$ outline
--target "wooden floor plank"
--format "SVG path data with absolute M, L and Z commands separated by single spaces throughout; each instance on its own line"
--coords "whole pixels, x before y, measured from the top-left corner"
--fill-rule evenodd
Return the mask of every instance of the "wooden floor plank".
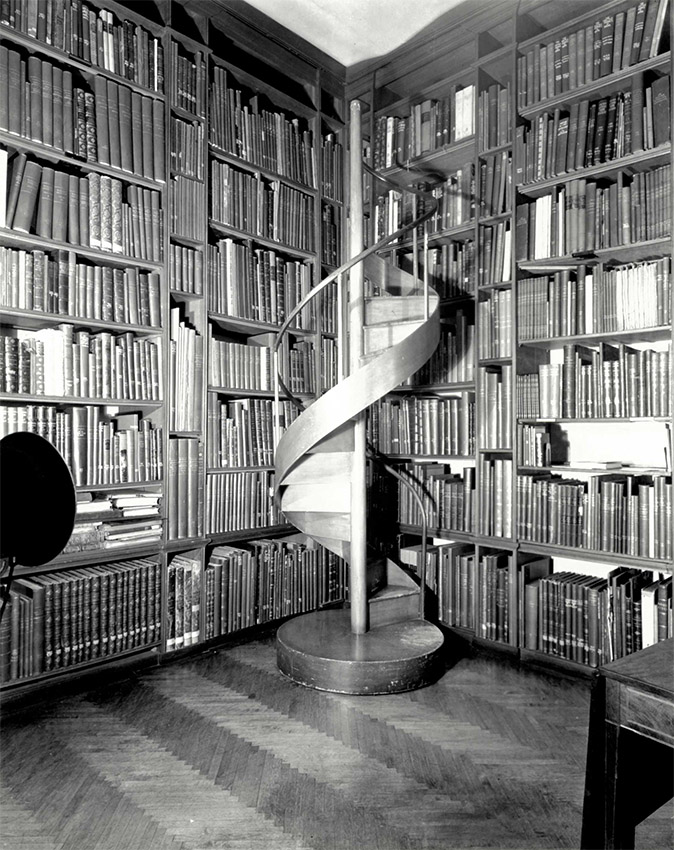
M 310 850 L 451 850 L 455 848 L 574 848 L 579 844 L 589 697 L 587 683 L 556 678 L 485 657 L 458 659 L 437 684 L 416 692 L 384 697 L 353 697 L 317 692 L 297 686 L 278 673 L 273 640 L 264 639 L 145 672 L 136 679 L 5 717 L 2 734 L 0 850 Z M 670 805 L 637 828 L 637 850 L 664 850 L 674 844 Z

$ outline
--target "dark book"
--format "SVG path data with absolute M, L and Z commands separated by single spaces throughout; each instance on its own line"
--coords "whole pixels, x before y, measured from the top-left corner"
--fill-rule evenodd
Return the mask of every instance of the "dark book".
M 7 194 L 6 213 L 6 226 L 12 229 L 14 218 L 27 158 L 23 152 L 17 152 L 9 159 L 8 166 Z
M 51 240 L 52 234 L 53 199 L 54 197 L 54 179 L 55 173 L 53 168 L 44 166 L 42 170 L 42 177 L 40 183 L 36 229 L 37 236 Z
M 53 132 L 53 67 L 50 62 L 43 60 L 41 63 L 41 118 L 42 140 L 45 145 L 52 146 L 54 137 Z
M 604 161 L 604 144 L 606 136 L 608 113 L 608 98 L 603 98 L 597 102 L 596 120 L 593 147 L 593 165 L 597 165 Z
M 634 29 L 629 65 L 635 65 L 639 60 L 646 16 L 648 3 L 643 0 L 637 6 L 634 25 Z M 655 0 L 651 0 L 651 4 L 655 2 Z
M 615 15 L 613 44 L 613 52 L 611 66 L 611 73 L 617 73 L 621 68 L 621 62 L 624 34 L 626 13 L 623 10 Z
M 660 4 L 658 0 L 649 0 L 644 21 L 640 48 L 639 49 L 638 62 L 644 61 L 650 58 L 654 32 Z
M 568 123 L 568 135 L 566 147 L 566 162 L 561 169 L 569 172 L 574 171 L 576 167 L 576 153 L 579 128 L 579 121 L 580 105 L 577 100 L 571 105 Z
M 615 157 L 616 121 L 617 95 L 611 95 L 608 99 L 607 115 L 606 120 L 606 129 L 604 141 L 603 160 L 605 162 L 609 161 Z
M 631 136 L 632 152 L 637 152 L 644 149 L 644 121 L 643 117 L 645 97 L 643 72 L 636 72 L 632 78 Z
M 68 226 L 69 204 L 69 174 L 56 170 L 54 177 L 54 187 L 52 223 L 52 239 L 62 242 L 67 242 Z
M 15 593 L 31 602 L 30 610 L 31 622 L 30 634 L 31 644 L 27 648 L 30 658 L 29 666 L 32 675 L 36 675 L 44 671 L 44 587 L 28 578 L 15 579 L 13 589 Z
M 601 26 L 601 52 L 599 72 L 599 77 L 605 76 L 611 73 L 613 56 L 614 27 L 614 18 L 608 15 L 602 19 Z
M 569 116 L 564 116 L 559 118 L 559 123 L 556 136 L 556 153 L 554 173 L 558 175 L 564 173 L 566 168 L 569 140 L 569 124 L 570 120 Z
M 135 169 L 136 157 L 136 153 L 134 148 L 134 168 L 137 174 L 141 174 L 148 179 L 155 179 L 153 145 L 155 145 L 153 119 L 152 100 L 148 97 L 142 97 L 140 105 L 141 112 L 142 142 L 142 164 L 140 170 Z M 163 145 L 163 139 L 156 141 Z
M 671 117 L 670 90 L 670 79 L 669 74 L 661 77 L 656 78 L 651 85 L 652 99 L 653 131 L 653 139 L 655 147 L 665 144 L 670 141 Z
M 35 217 L 42 169 L 35 161 L 26 161 L 24 168 L 15 210 L 12 221 L 12 228 L 21 232 L 28 233 L 32 231 Z
M 121 143 L 121 131 L 119 105 L 119 89 L 122 88 L 112 81 L 108 79 L 107 86 L 108 122 L 109 134 L 109 145 L 110 165 L 117 168 L 122 168 Z
M 636 5 L 629 8 L 626 13 L 625 22 L 623 42 L 620 67 L 621 70 L 629 67 L 634 36 L 634 29 L 637 7 Z
M 104 77 L 97 75 L 94 79 L 95 101 L 95 114 L 97 138 L 98 158 L 99 162 L 106 165 L 111 165 L 110 154 L 110 144 L 108 118 L 109 118 L 108 95 L 108 83 Z
M 140 176 L 149 176 L 143 171 L 145 158 L 144 147 L 146 139 L 146 134 L 150 134 L 150 139 L 152 130 L 151 119 L 147 126 L 144 126 L 145 117 L 143 114 L 142 99 L 139 92 L 132 91 L 130 107 L 131 133 L 132 145 L 131 143 L 132 166 L 133 173 Z

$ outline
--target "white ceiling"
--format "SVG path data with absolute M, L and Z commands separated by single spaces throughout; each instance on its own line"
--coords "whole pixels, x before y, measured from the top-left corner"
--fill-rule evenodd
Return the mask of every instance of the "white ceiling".
M 399 46 L 445 12 L 459 4 L 462 0 L 369 0 L 247 0 L 255 7 L 348 67 L 360 61 L 382 55 Z

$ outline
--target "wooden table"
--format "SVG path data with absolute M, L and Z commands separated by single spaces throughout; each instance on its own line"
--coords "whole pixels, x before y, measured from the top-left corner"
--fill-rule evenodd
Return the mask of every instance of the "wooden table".
M 584 850 L 599 848 L 634 848 L 635 826 L 674 796 L 674 639 L 669 639 L 600 668 L 592 693 L 581 845 Z

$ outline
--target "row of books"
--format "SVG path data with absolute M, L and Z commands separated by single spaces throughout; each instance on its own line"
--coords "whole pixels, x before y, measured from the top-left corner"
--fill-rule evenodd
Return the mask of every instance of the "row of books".
M 230 88 L 227 69 L 214 65 L 210 96 L 210 142 L 216 148 L 275 173 L 311 187 L 316 187 L 315 156 L 313 135 L 306 122 L 294 116 L 288 117 L 282 112 L 266 108 L 257 94 L 246 95 L 242 90 Z
M 672 540 L 672 476 L 658 475 L 632 475 L 617 473 L 590 476 L 588 480 L 568 479 L 545 471 L 540 473 L 522 474 L 517 478 L 518 537 L 523 540 L 599 551 L 670 560 L 674 551 Z
M 523 341 L 588 334 L 664 327 L 671 322 L 671 257 L 665 258 L 609 268 L 588 269 L 584 266 L 557 272 L 553 275 L 519 280 L 517 294 L 519 339 Z
M 469 239 L 464 241 L 452 241 L 436 247 L 430 247 L 426 253 L 428 282 L 442 300 L 473 293 L 475 288 L 476 267 L 475 250 L 475 242 Z M 400 252 L 396 256 L 399 266 L 410 273 L 413 271 L 413 254 Z M 423 253 L 419 258 L 419 272 L 423 278 Z
M 402 386 L 424 386 L 434 384 L 447 384 L 459 382 L 471 382 L 474 378 L 475 325 L 472 318 L 461 308 L 454 313 L 450 322 L 442 324 L 439 344 L 431 358 Z
M 217 223 L 235 228 L 251 235 L 271 239 L 302 250 L 314 251 L 314 197 L 278 181 L 269 181 L 258 173 L 252 174 L 238 170 L 225 163 L 215 160 L 211 163 L 210 186 L 210 216 Z
M 321 168 L 321 193 L 326 197 L 339 202 L 343 202 L 344 172 L 344 150 L 334 133 L 327 133 L 322 139 Z
M 204 454 L 202 444 L 195 438 L 183 438 L 173 437 L 169 440 L 168 457 L 168 484 L 169 488 L 168 511 L 168 540 L 198 537 L 203 534 L 204 516 L 203 491 L 202 485 L 204 468 Z
M 530 203 L 519 204 L 517 212 L 517 260 L 542 259 L 668 237 L 671 231 L 671 165 L 666 165 L 647 172 L 639 172 L 629 176 L 619 173 L 615 179 L 602 181 L 602 186 L 591 180 L 575 179 Z
M 490 552 L 477 555 L 472 545 L 453 542 L 430 547 L 426 570 L 436 576 L 439 621 L 446 625 L 470 629 L 479 637 L 549 654 L 592 667 L 596 667 L 671 637 L 671 576 L 656 578 L 653 572 L 618 566 L 605 578 L 565 571 L 554 574 L 550 558 L 536 558 L 518 562 L 512 552 Z M 415 561 L 419 561 L 418 546 L 404 547 Z
M 276 504 L 274 496 L 274 473 L 267 470 L 245 471 L 218 474 L 207 474 L 206 479 L 206 534 L 215 534 L 264 528 L 278 525 L 283 522 L 283 517 Z
M 164 104 L 162 100 L 144 95 L 97 75 L 94 79 L 94 126 L 89 130 L 89 117 L 85 114 L 87 135 L 95 137 L 95 161 L 159 182 L 165 182 L 165 153 Z M 85 106 L 88 101 L 88 93 L 85 93 Z M 91 160 L 87 144 L 87 159 Z M 79 131 L 79 113 L 77 125 Z
M 431 186 L 424 186 L 438 203 L 438 209 L 423 227 L 430 233 L 436 233 L 471 222 L 475 215 L 475 168 L 473 163 L 467 163 L 458 170 L 449 174 L 442 183 Z M 375 242 L 410 223 L 417 217 L 424 213 L 431 203 L 408 192 L 390 190 L 378 197 L 375 210 Z
M 34 234 L 43 238 L 160 263 L 162 256 L 162 212 L 159 192 L 133 185 L 127 185 L 114 178 L 92 172 L 83 177 L 39 164 L 18 152 L 8 164 L 6 151 L 0 151 L 0 183 L 6 180 L 8 195 L 0 198 L 0 224 L 20 232 Z
M 237 399 L 222 403 L 215 394 L 209 392 L 207 400 L 208 435 L 207 448 L 207 465 L 208 469 L 256 466 L 269 466 L 273 465 L 274 441 L 274 426 L 277 419 L 280 434 L 298 417 L 298 409 L 289 401 L 280 400 L 278 414 L 275 408 L 275 402 L 270 399 Z
M 280 325 L 309 292 L 312 285 L 312 267 L 309 263 L 287 258 L 270 249 L 253 247 L 250 243 L 241 243 L 228 237 L 208 246 L 208 278 L 209 310 L 218 314 Z M 293 321 L 290 327 L 312 329 L 312 308 L 306 308 Z
M 518 375 L 518 415 L 527 418 L 576 419 L 671 416 L 672 401 L 670 390 L 671 368 L 671 348 L 660 351 L 637 349 L 621 344 L 614 346 L 600 342 L 598 349 L 572 344 L 564 346 L 564 363 L 540 364 L 537 375 L 529 376 Z
M 324 288 L 318 300 L 318 312 L 320 319 L 320 328 L 323 333 L 336 334 L 338 324 L 337 317 L 338 295 L 338 284 L 333 282 Z
M 481 456 L 479 460 L 479 516 L 478 533 L 483 535 L 510 538 L 513 534 L 513 508 L 512 497 L 513 463 L 510 458 Z
M 517 68 L 518 109 L 525 109 L 539 102 L 572 90 L 656 56 L 664 46 L 663 34 L 667 17 L 668 0 L 641 0 L 637 4 L 614 14 L 609 14 L 567 35 L 562 36 L 544 45 L 534 45 L 518 58 Z
M 205 118 L 206 98 L 206 65 L 204 54 L 199 50 L 188 56 L 184 55 L 181 47 L 176 40 L 171 40 L 171 66 L 170 93 L 172 105 L 195 115 L 201 118 Z
M 423 503 L 429 528 L 468 532 L 473 532 L 476 515 L 475 467 L 465 467 L 461 472 L 452 473 L 450 464 L 438 463 L 406 463 L 400 466 L 400 471 L 415 488 Z M 403 524 L 421 526 L 421 512 L 416 500 L 411 494 L 406 486 L 398 481 L 398 521 Z
M 45 0 L 41 3 L 18 0 L 5 0 L 0 11 L 0 22 L 15 30 L 65 52 L 87 64 L 109 71 L 152 91 L 162 92 L 164 80 L 164 59 L 162 42 L 141 26 L 126 20 L 120 21 L 112 11 L 103 9 L 97 10 L 82 2 L 74 5 L 70 0 Z
M 481 217 L 497 216 L 510 210 L 511 202 L 512 172 L 512 155 L 510 151 L 505 150 L 498 153 L 485 155 L 481 159 L 479 173 L 479 213 Z
M 183 308 L 179 306 L 170 309 L 170 375 L 171 399 L 169 411 L 169 429 L 175 431 L 197 431 L 201 430 L 203 387 L 203 337 L 188 319 L 183 317 Z
M 166 651 L 173 651 L 199 643 L 201 633 L 201 600 L 202 568 L 200 560 L 187 554 L 178 554 L 171 559 L 167 569 L 166 612 Z
M 512 276 L 512 229 L 510 221 L 503 220 L 494 225 L 481 225 L 480 230 L 480 240 L 478 250 L 478 285 L 483 286 L 511 281 Z
M 553 461 L 553 444 L 551 430 L 549 424 L 529 424 L 523 423 L 518 430 L 518 455 L 521 465 L 527 467 L 549 467 Z
M 475 86 L 470 84 L 462 87 L 452 85 L 448 94 L 438 100 L 429 98 L 410 106 L 409 113 L 403 116 L 380 116 L 376 119 L 373 149 L 373 166 L 376 171 L 400 165 L 473 135 L 475 131 L 474 106 Z
M 200 250 L 172 243 L 169 247 L 169 277 L 171 290 L 199 295 L 203 294 L 203 255 Z
M 498 367 L 480 368 L 477 392 L 477 403 L 480 412 L 478 432 L 481 449 L 508 449 L 512 447 L 511 423 L 512 417 L 512 378 L 513 368 L 511 364 L 504 364 Z
M 169 221 L 171 235 L 198 240 L 202 238 L 205 227 L 206 215 L 204 204 L 204 184 L 189 177 L 181 175 L 174 175 L 170 181 L 170 208 L 171 212 Z
M 169 143 L 169 159 L 171 171 L 177 173 L 202 180 L 204 171 L 204 130 L 203 123 L 199 121 L 187 121 L 175 116 L 171 116 Z
M 8 308 L 43 312 L 111 322 L 154 327 L 161 327 L 160 277 L 158 271 L 144 272 L 132 267 L 122 269 L 78 261 L 76 252 L 63 250 L 48 252 L 40 250 L 26 250 L 0 246 L 0 305 Z
M 497 82 L 492 83 L 479 93 L 478 100 L 477 132 L 479 149 L 485 151 L 495 147 L 508 144 L 511 140 L 511 83 L 509 79 L 504 86 Z
M 275 334 L 264 334 L 248 337 L 245 343 L 219 339 L 213 336 L 213 329 L 209 323 L 208 336 L 208 384 L 213 387 L 226 387 L 250 390 L 272 391 L 273 387 L 272 376 L 272 347 L 275 341 Z
M 609 162 L 642 150 L 650 150 L 668 142 L 670 138 L 670 79 L 668 75 L 656 78 L 651 85 L 644 88 L 643 75 L 634 75 L 631 91 L 621 92 L 596 100 L 585 100 L 573 104 L 568 113 L 557 108 L 552 114 L 546 112 L 536 118 L 529 129 L 521 124 L 516 133 L 517 183 L 529 183 Z
M 20 394 L 129 400 L 160 401 L 162 383 L 161 342 L 134 336 L 131 332 L 117 335 L 107 332 L 92 334 L 86 331 L 75 331 L 72 325 L 63 324 L 55 328 L 45 328 L 38 330 L 8 329 L 0 340 L 0 391 Z
M 324 391 L 336 385 L 339 379 L 339 355 L 336 340 L 329 337 L 321 337 L 321 344 L 320 375 L 320 390 Z
M 159 640 L 161 624 L 160 566 L 155 560 L 135 559 L 84 568 L 17 579 L 12 584 L 9 602 L 0 627 L 0 682 L 4 683 L 45 673 L 154 644 Z
M 112 517 L 110 521 L 101 519 L 76 522 L 70 537 L 62 551 L 63 555 L 106 549 L 126 549 L 149 545 L 156 546 L 160 545 L 163 532 L 162 520 L 157 506 L 155 510 L 155 516 L 143 519 L 115 521 Z
M 477 305 L 479 330 L 478 339 L 478 356 L 480 360 L 511 357 L 513 352 L 512 313 L 512 292 L 509 288 L 500 290 L 493 290 L 485 300 L 478 301 Z M 518 324 L 521 322 L 518 297 Z M 521 281 L 520 286 L 525 282 Z
M 335 267 L 341 264 L 342 228 L 342 220 L 340 210 L 328 203 L 322 203 L 321 208 L 321 261 L 326 264 Z
M 597 667 L 672 637 L 672 576 L 655 578 L 652 572 L 618 567 L 605 579 L 571 572 L 553 573 L 525 586 L 529 614 L 524 647 L 593 667 Z
M 419 397 L 385 398 L 380 400 L 370 408 L 368 421 L 369 439 L 378 450 L 386 454 L 403 455 L 426 455 L 430 456 L 459 455 L 469 456 L 475 453 L 475 397 L 473 393 L 465 392 L 456 397 L 444 398 L 423 398 Z
M 100 408 L 75 406 L 62 411 L 48 405 L 2 406 L 0 408 L 0 439 L 8 434 L 23 431 L 35 433 L 47 439 L 59 452 L 70 469 L 75 484 L 85 486 L 131 482 L 155 482 L 163 477 L 163 430 L 135 413 L 109 416 Z
M 313 610 L 323 605 L 342 600 L 346 594 L 347 571 L 345 562 L 332 553 L 309 540 L 301 541 L 294 538 L 251 540 L 246 547 L 218 546 L 213 549 L 205 572 L 206 606 L 204 628 L 206 639 L 277 619 Z

